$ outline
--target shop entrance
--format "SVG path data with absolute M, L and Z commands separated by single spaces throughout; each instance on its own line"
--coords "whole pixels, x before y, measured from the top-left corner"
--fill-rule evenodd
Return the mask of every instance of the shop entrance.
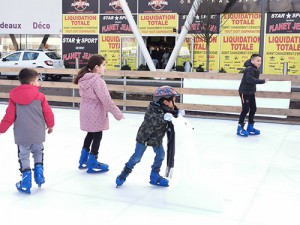
M 143 39 L 152 59 L 156 69 L 165 69 L 165 68 L 175 46 L 176 40 L 176 36 L 147 36 L 149 37 L 144 36 Z M 193 60 L 193 45 L 194 41 L 193 37 L 186 37 L 181 47 L 177 57 L 174 64 L 172 68 L 181 71 L 186 64 L 187 61 L 190 65 L 192 68 Z M 138 64 L 138 70 L 147 70 L 147 64 L 145 59 L 139 47 L 137 52 Z M 192 69 L 191 67 L 187 72 L 191 71 Z
M 175 45 L 175 37 L 169 36 L 148 36 L 150 37 L 145 37 L 145 39 L 146 45 L 154 64 L 157 70 L 158 69 L 165 69 L 166 66 L 173 49 Z

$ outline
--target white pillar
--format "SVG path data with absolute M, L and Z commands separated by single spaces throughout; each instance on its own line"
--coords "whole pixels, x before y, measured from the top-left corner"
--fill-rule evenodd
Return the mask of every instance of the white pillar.
M 137 26 L 135 22 L 131 12 L 126 1 L 127 0 L 120 0 L 120 3 L 126 17 L 132 30 L 134 35 L 137 40 L 138 44 L 141 49 L 142 53 L 145 58 L 147 64 L 151 72 L 152 71 L 156 71 L 156 69 L 152 60 L 145 44 L 140 34 Z
M 193 4 L 187 17 L 184 25 L 179 36 L 175 46 L 173 50 L 169 60 L 165 68 L 165 72 L 169 72 L 172 68 L 179 53 L 181 47 L 187 35 L 194 18 L 198 9 L 200 5 L 201 0 L 194 0 Z

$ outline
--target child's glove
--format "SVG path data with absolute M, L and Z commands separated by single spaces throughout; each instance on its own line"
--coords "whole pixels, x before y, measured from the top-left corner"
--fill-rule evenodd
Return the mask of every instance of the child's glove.
M 168 121 L 172 121 L 173 117 L 174 118 L 172 114 L 171 113 L 167 113 L 165 114 L 164 115 L 164 120 Z
M 185 110 L 181 110 L 183 109 L 179 110 L 177 116 L 183 116 L 181 117 L 185 116 Z

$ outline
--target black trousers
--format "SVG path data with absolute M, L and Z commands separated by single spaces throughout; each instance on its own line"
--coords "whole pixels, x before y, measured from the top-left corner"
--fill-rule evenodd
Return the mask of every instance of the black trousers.
M 243 125 L 246 117 L 249 111 L 249 115 L 248 122 L 252 124 L 254 123 L 254 117 L 257 109 L 256 104 L 255 94 L 246 95 L 239 93 L 241 99 L 242 105 L 242 111 L 239 117 L 239 124 Z
M 91 150 L 91 155 L 92 154 L 96 156 L 97 156 L 99 151 L 100 143 L 102 139 L 102 131 L 98 132 L 88 132 L 85 138 L 83 148 L 87 150 L 87 151 Z M 91 149 L 90 148 L 91 146 Z

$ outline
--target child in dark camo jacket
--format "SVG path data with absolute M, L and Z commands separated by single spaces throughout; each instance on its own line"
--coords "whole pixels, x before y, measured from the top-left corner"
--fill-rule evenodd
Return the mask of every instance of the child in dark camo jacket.
M 175 104 L 176 96 L 180 96 L 172 87 L 168 86 L 163 86 L 156 89 L 154 93 L 153 100 L 149 105 L 145 114 L 144 120 L 139 128 L 136 138 L 136 144 L 135 151 L 126 164 L 123 170 L 120 175 L 116 179 L 116 183 L 117 187 L 121 186 L 125 181 L 127 177 L 137 163 L 139 163 L 145 151 L 148 146 L 152 146 L 155 153 L 154 163 L 151 167 L 150 180 L 150 184 L 159 186 L 168 187 L 170 182 L 159 174 L 162 163 L 165 157 L 165 152 L 162 144 L 164 136 L 170 126 L 172 126 L 171 120 L 179 115 L 179 113 L 183 114 L 185 112 L 177 108 Z

